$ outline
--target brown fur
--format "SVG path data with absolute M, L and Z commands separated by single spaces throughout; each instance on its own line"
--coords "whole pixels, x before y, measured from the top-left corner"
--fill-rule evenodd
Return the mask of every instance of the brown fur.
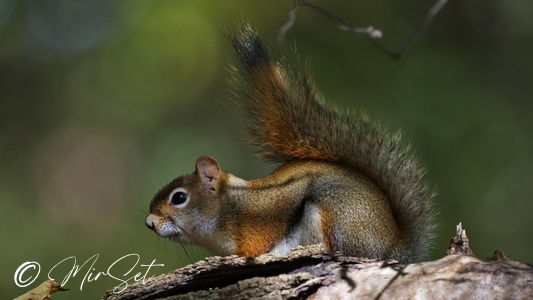
M 388 202 L 388 210 L 395 220 L 392 224 L 383 223 L 383 230 L 371 234 L 392 234 L 399 232 L 398 242 L 403 244 L 398 251 L 392 251 L 398 259 L 405 261 L 417 260 L 426 255 L 432 239 L 435 228 L 433 202 L 434 192 L 423 180 L 425 171 L 416 161 L 409 149 L 401 144 L 399 133 L 389 135 L 367 120 L 365 116 L 351 116 L 326 107 L 322 96 L 316 91 L 312 82 L 304 70 L 281 59 L 277 60 L 271 56 L 256 34 L 248 25 L 244 24 L 228 31 L 226 35 L 235 50 L 236 56 L 240 64 L 235 67 L 232 80 L 237 101 L 249 114 L 249 142 L 256 148 L 259 155 L 275 162 L 284 162 L 305 159 L 311 159 L 339 163 L 366 177 L 378 186 L 385 195 Z M 357 226 L 353 231 L 365 231 L 365 223 Z M 331 219 L 337 226 L 348 221 Z M 343 209 L 339 201 L 339 205 L 333 204 L 331 209 Z M 371 222 L 386 222 L 378 219 Z
M 322 209 L 320 212 L 322 234 L 325 242 L 325 247 L 328 252 L 331 253 L 335 251 L 334 242 L 334 236 L 333 227 L 332 229 L 333 224 L 331 220 L 331 216 L 326 212 Z
M 201 244 L 219 255 L 235 254 L 254 257 L 270 251 L 285 252 L 296 243 L 322 243 L 329 252 L 339 251 L 345 255 L 362 256 L 385 259 L 394 258 L 404 262 L 420 261 L 427 253 L 435 227 L 432 201 L 433 193 L 423 181 L 424 172 L 408 149 L 402 146 L 398 134 L 389 135 L 362 116 L 351 116 L 328 108 L 304 71 L 280 59 L 274 59 L 252 29 L 246 24 L 226 33 L 239 63 L 233 70 L 232 82 L 237 102 L 249 115 L 249 140 L 260 156 L 282 164 L 277 170 L 264 178 L 246 181 L 221 170 L 215 159 L 205 156 L 198 158 L 195 172 L 175 179 L 160 191 L 152 201 L 146 225 L 160 235 L 180 242 Z M 187 201 L 171 198 L 177 190 L 186 193 Z

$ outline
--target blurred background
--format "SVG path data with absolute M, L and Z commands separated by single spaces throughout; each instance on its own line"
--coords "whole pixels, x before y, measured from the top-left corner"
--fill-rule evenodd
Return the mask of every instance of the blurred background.
M 225 170 L 247 179 L 263 177 L 275 167 L 257 159 L 243 141 L 243 127 L 240 112 L 228 104 L 231 97 L 226 84 L 228 66 L 232 61 L 219 28 L 240 18 L 250 21 L 267 43 L 276 46 L 276 34 L 285 21 L 293 1 L 162 1 L 0 0 L 0 265 L 0 296 L 11 299 L 44 282 L 50 269 L 64 259 L 75 255 L 78 265 L 90 260 L 76 277 L 65 283 L 70 292 L 55 294 L 53 299 L 95 299 L 121 282 L 105 276 L 80 286 L 86 273 L 105 271 L 112 262 L 134 252 L 141 258 L 134 272 L 146 272 L 140 265 L 154 261 L 165 266 L 153 268 L 148 275 L 158 275 L 210 255 L 198 247 L 181 247 L 159 238 L 143 225 L 151 198 L 169 180 L 194 170 L 195 159 L 202 154 L 214 155 Z M 438 189 L 440 235 L 431 258 L 441 258 L 458 222 L 462 222 L 470 238 L 473 251 L 480 257 L 489 257 L 496 248 L 507 253 L 512 259 L 533 262 L 533 116 L 533 2 L 524 0 L 450 1 L 429 27 L 399 61 L 391 59 L 366 42 L 331 25 L 327 19 L 306 8 L 300 8 L 294 28 L 287 33 L 285 44 L 297 48 L 301 57 L 309 62 L 317 84 L 330 103 L 339 107 L 362 110 L 391 131 L 401 129 L 428 170 L 428 178 Z M 393 50 L 398 47 L 422 18 L 434 1 L 406 0 L 316 1 L 312 2 L 354 25 L 378 27 L 384 34 L 381 44 Z M 14 285 L 14 273 L 26 260 L 40 262 L 41 272 L 33 284 L 24 289 Z M 61 282 L 73 265 L 72 259 L 54 270 L 55 280 Z M 121 267 L 126 271 L 136 262 L 130 256 Z

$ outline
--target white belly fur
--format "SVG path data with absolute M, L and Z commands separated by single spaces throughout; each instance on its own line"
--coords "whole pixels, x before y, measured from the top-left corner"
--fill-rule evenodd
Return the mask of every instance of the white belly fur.
M 324 239 L 323 239 L 319 209 L 315 204 L 306 204 L 302 218 L 299 224 L 279 243 L 270 250 L 270 253 L 282 255 L 289 253 L 294 248 L 300 245 L 304 246 L 309 245 L 324 243 Z

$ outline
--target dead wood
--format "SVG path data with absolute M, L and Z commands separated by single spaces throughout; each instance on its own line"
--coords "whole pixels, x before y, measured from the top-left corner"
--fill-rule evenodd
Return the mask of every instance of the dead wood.
M 415 298 L 436 299 L 533 299 L 533 269 L 531 265 L 510 260 L 503 252 L 496 252 L 492 258 L 485 260 L 474 257 L 469 247 L 465 231 L 458 227 L 457 234 L 452 240 L 446 256 L 438 260 L 404 265 L 392 260 L 383 261 L 326 254 L 320 246 L 298 247 L 285 257 L 267 254 L 254 259 L 234 256 L 224 257 L 210 257 L 191 265 L 154 278 L 146 283 L 135 283 L 119 294 L 114 294 L 112 290 L 103 295 L 103 299 L 109 300 L 122 299 L 248 299 L 252 298 L 275 299 L 411 299 Z

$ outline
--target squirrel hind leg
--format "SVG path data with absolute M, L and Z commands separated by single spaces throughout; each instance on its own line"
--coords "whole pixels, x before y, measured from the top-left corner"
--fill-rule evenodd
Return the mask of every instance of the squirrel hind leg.
M 319 244 L 323 244 L 328 253 L 333 253 L 334 249 L 331 238 L 331 225 L 329 222 L 331 221 L 315 203 L 311 203 L 307 202 L 302 206 L 303 210 L 301 216 L 288 230 L 283 239 L 276 244 L 269 252 L 276 254 L 287 254 L 294 248 L 298 246 L 303 246 Z

